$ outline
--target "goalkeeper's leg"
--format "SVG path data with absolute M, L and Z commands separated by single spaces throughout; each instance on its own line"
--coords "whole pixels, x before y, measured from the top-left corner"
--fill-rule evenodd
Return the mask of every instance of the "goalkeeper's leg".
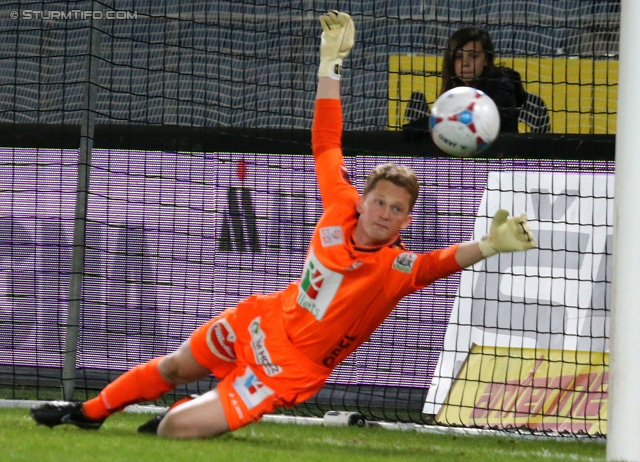
M 136 366 L 105 387 L 97 397 L 84 403 L 76 402 L 65 402 L 57 401 L 37 404 L 31 408 L 30 414 L 37 423 L 51 427 L 63 424 L 72 424 L 85 429 L 98 429 L 107 417 L 123 408 L 127 405 L 158 398 L 176 386 L 164 379 L 157 368 L 162 359 L 156 358 L 144 364 Z
M 65 423 L 88 429 L 98 429 L 107 417 L 123 409 L 128 405 L 157 399 L 180 384 L 189 383 L 208 376 L 211 372 L 196 362 L 189 349 L 189 341 L 186 341 L 177 351 L 163 358 L 156 358 L 144 364 L 139 365 L 126 372 L 104 388 L 98 396 L 84 403 L 72 402 L 52 402 L 35 405 L 31 410 L 31 416 L 37 423 L 46 425 L 51 427 Z
M 177 351 L 163 358 L 151 360 L 147 363 L 137 366 L 124 374 L 104 388 L 99 396 L 84 403 L 82 412 L 91 419 L 104 419 L 128 405 L 157 399 L 180 384 L 189 383 L 209 376 L 210 371 L 197 363 L 190 351 L 188 339 Z

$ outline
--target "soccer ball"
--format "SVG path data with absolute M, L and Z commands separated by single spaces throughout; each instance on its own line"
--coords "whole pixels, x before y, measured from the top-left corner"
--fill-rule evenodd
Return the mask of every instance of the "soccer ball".
M 433 105 L 429 120 L 430 131 L 435 144 L 446 153 L 458 157 L 468 157 L 476 155 L 487 148 L 498 136 L 500 129 L 500 117 L 497 107 L 491 98 L 480 90 L 471 87 L 461 86 L 449 90 L 441 95 Z

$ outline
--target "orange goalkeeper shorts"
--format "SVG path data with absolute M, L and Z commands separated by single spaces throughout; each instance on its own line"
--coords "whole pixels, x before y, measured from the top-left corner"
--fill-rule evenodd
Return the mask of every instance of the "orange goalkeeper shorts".
M 190 338 L 191 351 L 198 363 L 209 369 L 221 381 L 217 388 L 230 429 L 234 430 L 258 420 L 265 414 L 273 412 L 277 407 L 291 407 L 307 400 L 321 389 L 332 370 L 315 363 L 300 353 L 289 340 L 284 329 L 281 313 L 280 293 L 269 295 L 253 296 L 239 303 L 237 307 L 226 310 L 194 331 Z

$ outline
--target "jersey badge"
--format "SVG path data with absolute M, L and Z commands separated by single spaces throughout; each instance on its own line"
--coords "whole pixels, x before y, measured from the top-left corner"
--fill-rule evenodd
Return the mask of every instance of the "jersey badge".
M 344 243 L 344 239 L 341 226 L 330 226 L 328 227 L 324 227 L 319 230 L 321 241 L 322 246 L 325 247 L 342 244 Z
M 411 273 L 414 264 L 417 258 L 416 254 L 409 252 L 405 252 L 398 255 L 394 261 L 392 268 L 405 273 Z

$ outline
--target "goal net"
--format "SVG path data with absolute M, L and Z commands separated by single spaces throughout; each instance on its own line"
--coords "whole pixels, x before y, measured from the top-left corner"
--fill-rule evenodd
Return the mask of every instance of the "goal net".
M 372 337 L 336 369 L 319 395 L 288 413 L 318 415 L 328 410 L 358 410 L 369 419 L 590 435 L 605 434 L 611 267 L 611 245 L 619 8 L 616 1 L 353 1 L 339 5 L 315 1 L 280 2 L 116 1 L 33 2 L 0 12 L 0 130 L 3 140 L 0 152 L 0 389 L 2 398 L 60 399 L 66 342 L 79 180 L 79 150 L 88 155 L 88 196 L 84 224 L 82 287 L 76 351 L 75 395 L 80 400 L 90 396 L 131 366 L 174 350 L 197 326 L 250 294 L 277 290 L 300 276 L 308 239 L 321 212 L 309 144 L 318 58 L 319 15 L 329 8 L 349 9 L 357 25 L 356 45 L 345 65 L 343 84 L 346 163 L 359 190 L 373 165 L 391 160 L 414 167 L 422 186 L 412 226 L 402 236 L 409 250 L 424 252 L 483 235 L 496 208 L 527 212 L 540 248 L 514 257 L 498 256 L 404 299 Z M 441 59 L 449 34 L 469 24 L 487 29 L 494 40 L 499 61 L 519 72 L 528 93 L 538 96 L 550 114 L 544 129 L 522 110 L 520 134 L 503 134 L 483 159 L 462 160 L 443 157 L 426 139 L 406 140 L 402 133 L 413 94 L 420 93 L 429 106 L 439 92 Z M 214 380 L 179 389 L 177 395 L 207 390 Z

